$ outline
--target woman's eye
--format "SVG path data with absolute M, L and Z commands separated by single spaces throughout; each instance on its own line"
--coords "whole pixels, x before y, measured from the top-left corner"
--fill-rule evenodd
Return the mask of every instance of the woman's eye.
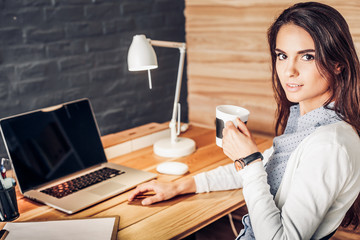
M 306 54 L 302 56 L 302 59 L 306 61 L 310 61 L 315 59 L 316 58 L 312 55 L 310 54 Z
M 284 54 L 282 53 L 278 53 L 276 54 L 278 59 L 279 60 L 283 60 L 287 58 L 288 57 Z

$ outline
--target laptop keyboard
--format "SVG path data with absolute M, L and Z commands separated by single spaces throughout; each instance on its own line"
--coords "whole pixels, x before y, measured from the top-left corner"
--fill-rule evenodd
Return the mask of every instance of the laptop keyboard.
M 85 188 L 101 182 L 108 179 L 122 174 L 126 172 L 119 170 L 106 167 L 103 168 L 95 171 L 79 177 L 57 185 L 40 191 L 44 193 L 52 196 L 57 198 L 61 198 L 78 191 Z

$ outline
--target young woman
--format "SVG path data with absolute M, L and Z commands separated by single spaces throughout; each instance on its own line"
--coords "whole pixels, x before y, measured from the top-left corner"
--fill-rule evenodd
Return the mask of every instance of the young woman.
M 274 138 L 273 146 L 261 155 L 247 127 L 238 118 L 238 128 L 228 121 L 223 132 L 223 152 L 235 162 L 235 169 L 233 163 L 179 182 L 171 183 L 162 183 L 155 181 L 138 186 L 128 199 L 131 201 L 142 192 L 153 191 L 157 194 L 143 200 L 142 204 L 146 205 L 171 198 L 179 194 L 194 192 L 203 192 L 242 188 L 249 214 L 243 217 L 244 228 L 237 239 L 327 239 L 334 233 L 341 223 L 345 226 L 352 224 L 356 227 L 359 223 L 359 203 L 358 198 L 360 187 L 360 66 L 347 23 L 338 11 L 324 4 L 310 2 L 296 4 L 283 12 L 268 30 L 268 38 L 272 60 L 272 82 L 278 107 L 277 112 L 276 132 L 281 134 Z

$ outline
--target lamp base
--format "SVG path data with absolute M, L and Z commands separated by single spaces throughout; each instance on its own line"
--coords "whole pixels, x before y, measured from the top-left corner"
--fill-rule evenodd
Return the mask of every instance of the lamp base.
M 195 141 L 191 139 L 188 138 L 178 137 L 176 143 L 171 143 L 171 139 L 169 138 L 162 139 L 154 143 L 153 150 L 154 148 L 154 153 L 159 156 L 166 157 L 181 157 L 189 155 L 195 151 Z

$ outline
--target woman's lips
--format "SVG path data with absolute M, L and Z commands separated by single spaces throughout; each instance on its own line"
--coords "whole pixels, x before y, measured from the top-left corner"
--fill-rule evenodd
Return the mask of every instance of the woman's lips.
M 302 84 L 291 83 L 287 83 L 286 86 L 287 90 L 291 92 L 295 92 L 300 90 L 303 86 Z

